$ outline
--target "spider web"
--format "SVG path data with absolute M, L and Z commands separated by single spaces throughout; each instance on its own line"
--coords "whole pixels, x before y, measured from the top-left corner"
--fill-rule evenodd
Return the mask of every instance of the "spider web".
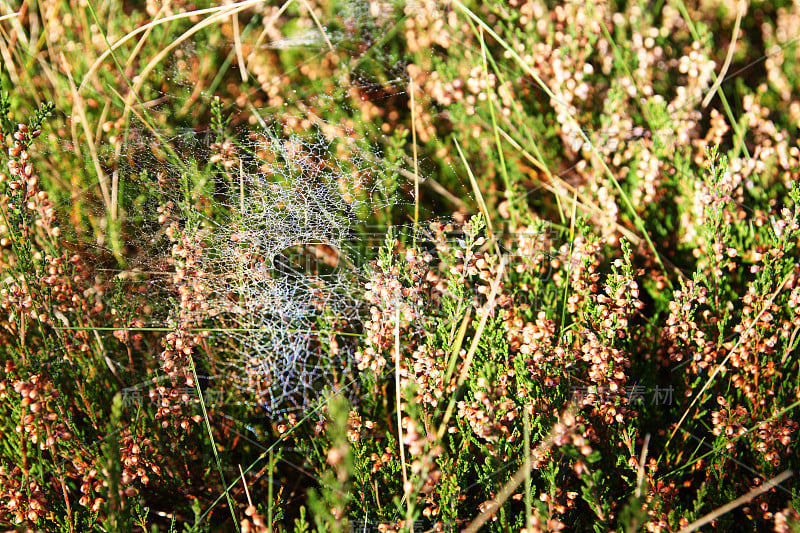
M 389 197 L 374 180 L 378 170 L 369 151 L 363 158 L 359 149 L 352 146 L 349 158 L 331 157 L 332 143 L 318 139 L 312 143 L 294 136 L 286 140 L 270 139 L 270 162 L 260 162 L 257 172 L 248 172 L 239 167 L 238 186 L 231 187 L 223 200 L 230 215 L 221 222 L 210 222 L 207 270 L 212 271 L 210 302 L 225 322 L 234 325 L 222 334 L 235 349 L 225 353 L 223 362 L 230 370 L 236 385 L 252 393 L 257 403 L 271 412 L 286 404 L 307 405 L 325 385 L 337 388 L 353 380 L 348 345 L 335 341 L 331 325 L 347 334 L 359 329 L 362 305 L 360 298 L 363 282 L 359 252 L 352 242 L 361 211 L 383 205 L 377 199 Z

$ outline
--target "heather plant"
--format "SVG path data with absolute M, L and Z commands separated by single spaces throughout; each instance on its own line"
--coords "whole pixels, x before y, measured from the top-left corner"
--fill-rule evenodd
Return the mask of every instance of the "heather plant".
M 790 3 L 668 2 L 656 8 L 643 2 L 320 1 L 129 4 L 46 0 L 0 5 L 0 164 L 0 355 L 0 525 L 22 531 L 684 531 L 703 530 L 798 531 L 799 292 L 800 189 L 797 6 Z

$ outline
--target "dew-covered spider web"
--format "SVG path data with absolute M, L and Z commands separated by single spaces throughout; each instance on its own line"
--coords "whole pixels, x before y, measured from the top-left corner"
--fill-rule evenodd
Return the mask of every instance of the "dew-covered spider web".
M 223 334 L 235 349 L 222 357 L 236 385 L 253 394 L 257 403 L 271 411 L 288 403 L 307 404 L 325 385 L 339 389 L 354 381 L 349 345 L 342 336 L 359 332 L 362 312 L 363 262 L 370 252 L 357 244 L 358 225 L 364 211 L 378 207 L 389 195 L 381 189 L 380 171 L 371 152 L 364 152 L 351 143 L 347 157 L 332 157 L 332 142 L 317 139 L 312 142 L 294 136 L 286 140 L 266 139 L 263 147 L 269 155 L 254 170 L 239 161 L 223 199 L 228 217 L 209 224 L 207 268 L 212 273 L 210 302 L 227 327 Z

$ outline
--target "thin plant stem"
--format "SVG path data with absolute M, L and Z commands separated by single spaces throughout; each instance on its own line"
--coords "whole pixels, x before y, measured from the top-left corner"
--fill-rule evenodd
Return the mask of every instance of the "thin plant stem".
M 235 528 L 238 533 L 240 530 L 239 522 L 236 516 L 234 503 L 229 492 L 222 467 L 213 433 L 199 381 L 193 358 L 190 354 L 188 359 L 194 382 L 195 389 L 200 403 L 205 425 L 212 447 L 212 449 L 219 475 L 224 488 L 224 492 L 232 518 L 233 518 Z
M 414 235 L 416 236 L 418 230 L 419 218 L 419 209 L 420 199 L 419 184 L 420 182 L 418 169 L 418 165 L 416 113 L 415 84 L 413 76 L 410 76 L 409 82 L 409 86 L 411 113 L 412 127 L 411 126 L 414 176 Z
M 396 400 L 398 443 L 400 454 L 404 493 L 408 487 L 408 481 L 402 427 L 402 394 L 400 376 L 400 358 L 400 324 L 401 314 L 399 305 L 396 310 L 395 339 L 395 378 Z M 410 500 L 408 505 L 410 506 Z

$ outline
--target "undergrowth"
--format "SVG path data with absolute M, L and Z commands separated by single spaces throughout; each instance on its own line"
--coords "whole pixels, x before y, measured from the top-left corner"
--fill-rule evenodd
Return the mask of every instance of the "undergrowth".
M 798 464 L 800 285 L 800 174 L 798 5 L 787 2 L 616 2 L 299 0 L 225 3 L 42 0 L 0 5 L 0 132 L 3 138 L 0 175 L 0 358 L 0 525 L 19 531 L 587 531 L 800 531 Z

